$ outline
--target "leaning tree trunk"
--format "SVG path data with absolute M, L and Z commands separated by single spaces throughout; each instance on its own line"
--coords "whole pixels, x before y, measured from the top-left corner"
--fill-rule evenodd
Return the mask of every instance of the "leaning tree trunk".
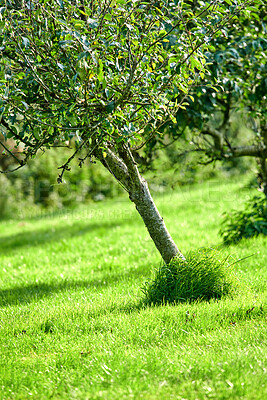
M 168 264 L 173 258 L 178 257 L 184 260 L 186 259 L 177 247 L 167 229 L 162 217 L 160 215 L 151 195 L 146 181 L 141 176 L 129 148 L 125 145 L 121 145 L 119 149 L 119 157 L 110 149 L 105 149 L 105 152 L 99 149 L 95 150 L 94 154 L 119 182 L 129 194 L 129 198 L 135 205 L 138 212 L 143 220 L 152 240 L 160 253 L 165 263 Z
M 178 256 L 184 259 L 182 254 L 177 247 L 168 231 L 164 222 L 153 200 L 151 195 L 146 181 L 140 177 L 140 183 L 139 187 L 134 189 L 130 190 L 129 195 L 130 199 L 135 205 L 138 212 L 142 218 L 147 229 L 150 235 L 162 257 L 165 263 L 168 264 L 173 258 Z

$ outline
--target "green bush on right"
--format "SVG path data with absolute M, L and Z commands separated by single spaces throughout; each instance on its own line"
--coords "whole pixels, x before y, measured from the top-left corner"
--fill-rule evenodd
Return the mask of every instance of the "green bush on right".
M 237 243 L 243 238 L 250 238 L 256 236 L 260 234 L 267 235 L 267 202 L 266 198 L 258 195 L 248 200 L 243 210 L 234 210 L 227 212 L 223 214 L 223 219 L 219 233 L 223 240 L 225 244 Z

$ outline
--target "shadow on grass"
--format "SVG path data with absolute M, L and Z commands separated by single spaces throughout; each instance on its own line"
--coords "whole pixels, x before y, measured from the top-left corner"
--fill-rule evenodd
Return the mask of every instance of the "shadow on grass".
M 94 293 L 101 289 L 110 287 L 125 281 L 125 285 L 131 279 L 135 280 L 140 277 L 146 279 L 150 272 L 148 267 L 141 265 L 137 268 L 132 268 L 129 270 L 122 273 L 109 273 L 99 279 L 77 280 L 67 280 L 47 282 L 41 282 L 18 286 L 1 290 L 0 291 L 0 307 L 5 307 L 15 305 L 20 305 L 32 303 L 36 303 L 41 300 L 52 296 L 59 293 L 63 294 L 69 291 L 77 291 L 78 293 L 84 290 L 86 297 L 86 292 L 88 292 L 88 299 L 93 290 Z M 140 295 L 141 297 L 141 290 Z
M 31 247 L 38 246 L 44 244 L 48 242 L 57 242 L 63 239 L 73 238 L 75 236 L 81 236 L 93 231 L 105 232 L 109 229 L 126 224 L 129 224 L 131 220 L 127 219 L 121 219 L 116 222 L 112 221 L 105 221 L 96 223 L 86 224 L 79 222 L 74 223 L 70 226 L 66 226 L 54 227 L 47 229 L 41 229 L 30 231 L 26 231 L 11 235 L 0 238 L 0 253 L 12 250 L 18 248 L 26 246 Z

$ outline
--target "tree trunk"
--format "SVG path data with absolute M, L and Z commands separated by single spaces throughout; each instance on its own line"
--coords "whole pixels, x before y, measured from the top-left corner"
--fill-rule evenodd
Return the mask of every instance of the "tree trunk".
M 153 200 L 151 195 L 146 181 L 141 178 L 140 187 L 136 190 L 130 190 L 129 196 L 131 201 L 135 204 L 137 210 L 142 218 L 147 229 L 150 235 L 162 257 L 165 263 L 168 264 L 174 257 L 179 257 L 185 260 L 184 256 L 182 254 L 177 247 L 167 229 L 162 217 L 161 217 L 157 208 Z
M 129 194 L 129 198 L 135 205 L 137 210 L 142 218 L 151 238 L 155 244 L 165 263 L 168 264 L 174 257 L 180 257 L 183 261 L 185 258 L 177 247 L 169 233 L 162 218 L 159 213 L 150 193 L 147 183 L 141 176 L 130 150 L 126 145 L 123 145 L 119 150 L 119 156 L 114 153 L 110 148 L 106 148 L 104 153 L 101 149 L 96 149 L 94 153 L 95 155 L 123 187 Z
M 267 129 L 266 122 L 264 125 L 262 122 L 261 127 L 261 134 L 265 148 L 265 152 L 262 155 L 260 165 L 261 163 L 262 182 L 262 190 L 265 195 L 267 201 L 267 153 L 266 155 L 267 149 Z
M 259 170 L 260 186 L 262 191 L 265 195 L 267 201 L 267 164 L 266 159 L 265 157 L 261 157 L 263 158 L 259 159 Z

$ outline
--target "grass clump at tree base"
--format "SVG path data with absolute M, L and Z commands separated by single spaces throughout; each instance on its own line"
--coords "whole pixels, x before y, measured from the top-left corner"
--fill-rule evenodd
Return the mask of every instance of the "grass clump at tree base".
M 213 249 L 202 249 L 189 252 L 186 256 L 186 261 L 179 258 L 174 258 L 171 262 L 160 267 L 152 281 L 146 283 L 142 290 L 145 295 L 144 303 L 149 304 L 160 304 L 198 301 L 203 300 L 219 299 L 224 296 L 233 294 L 237 287 L 237 280 L 234 275 L 231 266 L 235 263 L 231 263 L 228 257 L 223 256 L 220 252 Z

